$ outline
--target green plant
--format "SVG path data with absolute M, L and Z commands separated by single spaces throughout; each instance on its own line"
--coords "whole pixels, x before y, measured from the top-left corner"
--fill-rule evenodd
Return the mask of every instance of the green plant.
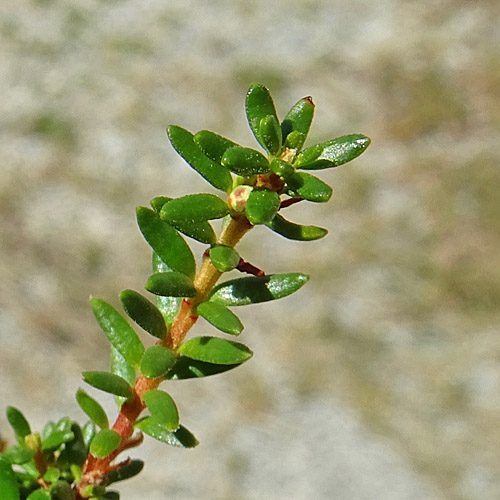
M 303 200 L 320 203 L 330 200 L 332 188 L 306 171 L 336 167 L 354 159 L 366 149 L 371 140 L 360 134 L 347 135 L 302 150 L 314 113 L 314 104 L 310 96 L 299 100 L 280 123 L 269 91 L 261 84 L 252 84 L 246 96 L 246 111 L 251 130 L 267 154 L 241 146 L 206 129 L 194 135 L 179 126 L 169 126 L 168 136 L 175 150 L 214 187 L 224 193 L 224 198 L 211 194 L 193 194 L 174 199 L 163 196 L 152 199 L 151 208 L 139 207 L 136 212 L 139 228 L 153 250 L 153 273 L 146 282 L 145 289 L 156 296 L 156 305 L 137 291 L 124 290 L 119 297 L 125 311 L 134 322 L 157 340 L 152 346 L 145 347 L 126 319 L 109 304 L 97 297 L 90 300 L 97 321 L 111 343 L 111 372 L 85 371 L 82 378 L 90 385 L 115 396 L 119 413 L 112 428 L 102 406 L 82 389 L 76 393 L 77 402 L 90 420 L 83 427 L 66 417 L 57 422 L 49 422 L 40 433 L 34 432 L 21 412 L 12 406 L 7 409 L 7 417 L 15 433 L 17 445 L 0 447 L 0 490 L 3 500 L 44 500 L 117 499 L 120 495 L 107 486 L 138 474 L 143 466 L 142 460 L 130 459 L 114 462 L 121 453 L 140 444 L 145 433 L 168 445 L 190 448 L 198 443 L 192 433 L 180 424 L 176 404 L 168 393 L 157 388 L 162 382 L 208 376 L 234 369 L 253 355 L 246 345 L 224 338 L 207 336 L 184 339 L 199 316 L 224 333 L 237 337 L 244 327 L 230 308 L 282 298 L 296 291 L 306 283 L 308 276 L 302 273 L 268 274 L 242 259 L 234 248 L 239 240 L 256 225 L 264 225 L 285 238 L 302 241 L 316 240 L 326 235 L 328 230 L 315 226 L 303 226 L 289 221 L 280 214 L 286 207 Z M 198 271 L 193 253 L 182 235 L 186 235 L 207 245 Z M 249 274 L 217 284 L 223 274 L 233 270 Z M 210 222 L 214 219 L 224 219 L 218 238 Z

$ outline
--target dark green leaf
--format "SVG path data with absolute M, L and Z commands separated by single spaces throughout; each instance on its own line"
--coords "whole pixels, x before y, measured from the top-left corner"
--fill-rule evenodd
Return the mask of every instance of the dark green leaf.
M 50 496 L 51 500 L 75 500 L 75 494 L 71 486 L 67 481 L 60 480 L 55 483 L 51 485 L 50 492 Z
M 225 282 L 215 287 L 209 297 L 209 301 L 229 306 L 237 306 L 246 305 L 278 299 L 287 296 L 301 288 L 308 280 L 310 276 L 299 273 L 286 273 L 255 277 L 239 278 Z
M 289 187 L 291 196 L 297 196 L 312 202 L 327 202 L 330 198 L 333 192 L 332 188 L 325 183 L 320 179 L 310 174 L 303 172 L 299 172 L 287 179 L 287 186 Z
M 222 160 L 223 165 L 235 173 L 242 176 L 248 176 L 265 173 L 269 172 L 270 168 L 269 163 L 266 157 L 254 149 L 241 147 L 234 147 L 227 150 L 224 154 Z
M 148 378 L 155 378 L 163 376 L 172 368 L 176 360 L 176 356 L 174 352 L 169 349 L 159 345 L 148 347 L 145 352 L 141 362 L 141 373 Z
M 340 137 L 308 148 L 298 155 L 295 162 L 295 167 L 303 169 L 312 170 L 322 169 L 334 167 L 344 164 L 354 159 L 362 153 L 370 145 L 370 139 L 364 135 L 358 134 L 353 134 Z
M 310 128 L 314 114 L 314 104 L 312 97 L 308 96 L 301 99 L 292 107 L 285 117 L 281 125 L 284 140 L 289 141 L 285 145 L 291 148 L 301 150 Z M 290 136 L 291 132 L 295 134 L 291 138 Z
M 137 422 L 135 426 L 143 432 L 160 441 L 169 445 L 184 448 L 193 448 L 199 444 L 197 440 L 189 430 L 182 426 L 181 426 L 175 431 L 169 431 L 159 423 L 157 423 L 153 417 L 147 417 Z
M 10 406 L 6 410 L 7 419 L 10 424 L 11 425 L 20 444 L 24 444 L 24 437 L 31 433 L 31 430 L 29 424 L 24 416 L 21 411 L 14 407 Z
M 96 423 L 101 429 L 105 429 L 109 428 L 109 421 L 105 411 L 99 403 L 95 399 L 90 396 L 84 391 L 80 389 L 76 394 L 76 398 L 79 405 L 82 409 L 92 421 Z
M 144 466 L 144 462 L 142 460 L 134 459 L 129 462 L 125 465 L 117 469 L 110 471 L 107 476 L 107 484 L 111 484 L 115 482 L 122 481 L 131 478 L 135 476 L 141 472 Z
M 272 155 L 276 155 L 280 152 L 282 143 L 282 132 L 278 121 L 275 115 L 267 115 L 261 119 L 259 126 L 259 135 L 262 143 L 267 151 Z
M 82 493 L 83 498 L 89 498 L 92 500 L 102 500 L 102 496 L 106 493 L 105 487 L 102 486 L 90 485 L 86 487 L 85 487 Z
M 211 225 L 208 221 L 190 222 L 192 221 L 172 221 L 171 223 L 177 230 L 190 237 L 194 239 L 203 243 L 211 245 L 216 242 L 216 235 Z
M 173 199 L 170 197 L 163 196 L 159 196 L 154 198 L 150 201 L 150 204 L 154 211 L 159 214 L 164 204 Z
M 142 343 L 138 336 L 128 323 L 111 305 L 100 299 L 96 298 L 92 298 L 90 302 L 95 316 L 101 328 L 107 336 L 113 347 L 118 350 L 131 366 L 138 367 L 144 350 Z
M 181 356 L 167 375 L 167 379 L 180 380 L 205 377 L 214 375 L 228 371 L 240 365 L 240 363 L 231 365 L 215 364 L 199 361 L 183 356 Z
M 4 452 L 0 455 L 6 459 L 12 464 L 23 464 L 30 461 L 33 457 L 34 451 L 29 448 L 25 446 L 20 445 L 18 446 L 11 446 Z
M 74 436 L 73 432 L 69 430 L 69 431 L 56 430 L 50 435 L 42 441 L 42 448 L 45 452 L 45 450 L 50 450 L 55 449 L 61 446 L 62 444 L 72 440 Z
M 262 139 L 260 133 L 260 125 L 262 119 L 269 115 L 273 116 L 278 123 L 278 120 L 273 100 L 267 88 L 259 83 L 254 83 L 250 85 L 246 98 L 246 113 L 249 125 L 257 140 L 266 149 L 266 144 Z
M 261 189 L 254 189 L 250 194 L 247 201 L 245 211 L 246 216 L 251 224 L 255 225 L 262 224 L 266 224 L 273 220 L 280 207 L 280 199 L 277 192 L 268 190 L 263 188 Z
M 20 494 L 15 475 L 10 463 L 4 458 L 0 456 L 0 488 L 1 496 L 2 500 L 20 500 Z
M 213 247 L 209 250 L 209 254 L 211 261 L 215 268 L 222 272 L 227 272 L 237 267 L 240 261 L 240 257 L 237 251 L 232 248 L 228 246 L 219 245 Z
M 305 226 L 293 223 L 287 220 L 278 214 L 277 214 L 271 223 L 267 225 L 272 230 L 288 239 L 300 241 L 308 241 L 320 239 L 325 236 L 328 232 L 326 229 L 314 226 Z
M 160 339 L 163 339 L 167 331 L 165 321 L 159 309 L 152 304 L 149 300 L 139 293 L 133 290 L 123 290 L 119 296 L 120 300 L 127 314 L 140 326 L 146 331 L 152 335 Z
M 222 158 L 225 151 L 230 148 L 239 145 L 226 138 L 207 130 L 202 130 L 194 135 L 194 140 L 208 157 L 220 165 Z
M 131 399 L 133 395 L 132 390 L 128 382 L 123 378 L 110 372 L 92 371 L 87 371 L 82 373 L 84 381 L 90 385 L 100 390 L 119 396 Z
M 190 278 L 181 273 L 172 271 L 173 272 L 155 273 L 150 276 L 147 281 L 145 287 L 149 291 L 157 295 L 172 297 L 194 297 L 197 293 Z
M 230 365 L 235 364 L 242 363 L 247 360 L 252 356 L 252 351 L 246 346 L 240 343 L 235 342 L 216 337 L 211 337 L 205 336 L 192 338 L 181 345 L 178 350 L 179 353 L 192 359 L 209 363 Z
M 70 468 L 73 467 L 72 471 L 74 474 L 81 473 L 81 469 L 77 469 L 82 466 L 86 459 L 88 454 L 88 446 L 85 441 L 84 432 L 76 422 L 72 422 L 70 430 L 74 435 L 73 439 L 65 443 L 64 447 L 59 456 L 58 463 L 63 464 L 70 464 Z
M 170 431 L 175 431 L 179 426 L 179 414 L 175 402 L 169 394 L 160 390 L 149 390 L 143 396 L 143 400 L 155 421 L 160 424 L 166 429 Z
M 137 207 L 137 218 L 140 229 L 146 240 L 160 258 L 171 270 L 180 272 L 194 279 L 196 268 L 195 259 L 189 247 L 181 235 L 172 226 L 161 220 L 158 214 L 148 208 L 142 207 Z
M 243 329 L 243 325 L 237 316 L 230 310 L 226 306 L 208 301 L 198 305 L 197 310 L 198 314 L 207 320 L 207 321 L 220 330 L 226 333 L 234 335 L 239 335 Z
M 179 309 L 182 299 L 175 297 L 168 297 L 156 296 L 156 303 L 158 308 L 161 312 L 168 328 L 171 326 Z M 153 267 L 153 273 L 168 272 L 173 270 L 163 262 L 158 255 L 154 251 L 152 261 Z
M 160 217 L 168 223 L 177 222 L 200 222 L 209 220 L 222 218 L 230 212 L 226 202 L 217 196 L 211 194 L 201 193 L 199 194 L 193 194 L 174 199 L 164 204 L 160 213 Z
M 45 490 L 41 489 L 40 489 L 33 491 L 27 498 L 27 500 L 51 500 L 51 497 L 49 492 Z
M 270 166 L 272 171 L 276 174 L 285 179 L 289 178 L 291 176 L 296 172 L 292 165 L 285 161 L 277 158 L 276 158 L 271 161 Z
M 91 442 L 97 431 L 95 425 L 92 421 L 88 421 L 83 427 L 82 429 L 82 433 L 83 441 L 85 445 L 87 448 L 89 447 Z
M 95 457 L 99 458 L 103 458 L 107 456 L 111 453 L 120 445 L 121 439 L 120 435 L 116 432 L 112 430 L 108 429 L 104 429 L 97 433 L 94 437 L 90 446 L 90 453 Z
M 115 491 L 107 491 L 105 495 L 103 497 L 104 500 L 120 500 L 120 497 L 119 492 Z M 109 475 L 108 476 L 109 478 Z
M 170 126 L 167 130 L 168 135 L 172 145 L 177 152 L 183 157 L 186 162 L 206 179 L 211 184 L 218 189 L 228 192 L 232 189 L 232 178 L 229 172 L 219 164 L 215 162 L 206 155 L 197 143 L 194 142 L 193 136 L 189 131 L 177 126 Z

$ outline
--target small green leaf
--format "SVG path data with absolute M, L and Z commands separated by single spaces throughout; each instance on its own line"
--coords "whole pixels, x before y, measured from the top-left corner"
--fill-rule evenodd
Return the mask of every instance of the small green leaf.
M 202 130 L 194 135 L 194 140 L 208 157 L 217 163 L 221 165 L 222 157 L 226 150 L 239 145 L 224 137 L 207 130 Z
M 248 347 L 240 343 L 235 342 L 216 337 L 211 337 L 205 336 L 203 337 L 196 337 L 189 340 L 184 343 L 179 347 L 178 352 L 183 355 L 195 360 L 217 364 L 224 364 L 229 365 L 242 363 L 250 358 L 253 353 Z
M 127 381 L 130 386 L 133 386 L 136 378 L 136 374 L 134 369 L 119 352 L 112 346 L 110 356 L 110 367 L 111 373 L 119 376 Z
M 117 482 L 125 480 L 131 478 L 135 476 L 141 472 L 144 466 L 143 460 L 133 459 L 125 465 L 116 469 L 110 471 L 107 476 L 107 485 Z
M 120 500 L 120 496 L 118 492 L 116 491 L 107 491 L 105 495 L 103 496 L 103 500 Z M 108 476 L 109 478 L 109 475 Z
M 102 500 L 102 494 L 103 496 L 106 492 L 106 488 L 102 486 L 90 485 L 86 487 L 85 487 L 82 493 L 82 497 L 85 498 L 90 498 L 90 500 Z
M 156 296 L 156 303 L 158 308 L 162 314 L 168 328 L 171 326 L 179 309 L 182 299 L 175 297 L 168 297 Z M 168 272 L 173 270 L 165 264 L 155 252 L 153 252 L 152 267 L 154 273 Z
M 230 212 L 226 202 L 217 196 L 211 194 L 201 193 L 199 194 L 193 194 L 174 199 L 164 204 L 160 213 L 160 217 L 168 223 L 177 222 L 200 222 L 209 220 L 222 218 Z
M 156 273 L 152 274 L 148 279 L 146 283 L 145 288 L 152 293 L 163 296 L 174 297 L 194 297 L 197 293 L 191 280 L 185 275 L 181 273 L 172 271 L 173 272 Z
M 105 411 L 99 403 L 95 399 L 90 396 L 84 391 L 80 389 L 76 394 L 76 398 L 79 405 L 82 409 L 92 421 L 96 423 L 101 429 L 105 429 L 109 428 L 109 421 Z
M 213 247 L 209 250 L 209 254 L 211 261 L 215 268 L 222 272 L 227 272 L 237 267 L 240 261 L 240 257 L 237 251 L 232 248 L 228 246 L 219 245 Z
M 266 145 L 261 137 L 260 132 L 260 125 L 262 119 L 269 115 L 273 116 L 278 123 L 278 121 L 274 103 L 268 89 L 264 86 L 258 83 L 251 84 L 247 93 L 245 106 L 248 122 L 253 133 L 259 143 L 266 149 Z
M 30 461 L 33 458 L 34 452 L 33 450 L 24 446 L 20 445 L 18 446 L 13 446 L 9 447 L 6 451 L 1 454 L 4 458 L 8 460 L 11 464 L 15 464 L 20 465 Z
M 276 174 L 285 179 L 290 177 L 295 174 L 295 170 L 292 165 L 285 161 L 274 157 L 270 164 L 271 170 Z
M 41 489 L 39 489 L 34 491 L 28 496 L 26 500 L 51 500 L 51 497 L 49 492 L 45 490 Z
M 205 362 L 195 360 L 184 356 L 180 356 L 175 364 L 166 376 L 167 379 L 176 380 L 181 380 L 195 378 L 200 378 L 214 375 L 228 371 L 240 365 L 239 363 L 231 365 L 207 363 Z
M 108 429 L 104 429 L 97 433 L 94 437 L 90 446 L 90 452 L 94 457 L 99 458 L 103 458 L 107 456 L 111 453 L 120 445 L 121 439 L 120 435 L 116 432 L 112 430 Z
M 182 426 L 181 426 L 175 431 L 169 431 L 152 417 L 145 417 L 145 418 L 137 422 L 135 426 L 141 430 L 141 431 L 162 442 L 169 445 L 184 448 L 193 448 L 199 444 L 197 440 L 189 430 Z
M 69 430 L 74 434 L 73 439 L 65 443 L 64 447 L 59 455 L 58 462 L 62 464 L 69 464 L 71 466 L 81 467 L 87 458 L 88 452 L 88 447 L 84 440 L 83 430 L 76 422 L 72 422 Z
M 172 367 L 176 361 L 176 356 L 174 352 L 169 349 L 159 345 L 154 345 L 145 350 L 141 363 L 141 373 L 147 378 L 156 378 L 164 376 Z
M 170 431 L 175 431 L 179 426 L 179 417 L 178 410 L 174 401 L 168 393 L 160 390 L 149 390 L 143 396 L 143 400 L 155 421 Z
M 107 336 L 112 346 L 118 350 L 131 366 L 138 367 L 144 350 L 144 346 L 135 332 L 128 323 L 111 305 L 100 299 L 92 298 L 90 301 L 95 316 L 101 328 Z
M 275 115 L 267 115 L 261 119 L 259 126 L 259 137 L 266 150 L 272 155 L 277 155 L 281 151 L 282 141 L 282 132 L 278 121 Z
M 51 500 L 75 500 L 75 494 L 70 484 L 63 480 L 59 480 L 51 485 L 50 492 L 50 496 Z
M 167 130 L 170 141 L 175 150 L 183 157 L 186 162 L 206 179 L 211 184 L 216 188 L 226 192 L 230 191 L 232 187 L 232 178 L 229 172 L 219 164 L 208 157 L 194 140 L 193 135 L 188 131 L 178 126 L 170 125 Z
M 90 385 L 98 389 L 112 394 L 130 399 L 133 397 L 132 389 L 127 381 L 123 378 L 112 373 L 99 371 L 87 371 L 82 373 L 83 380 Z
M 19 488 L 17 484 L 16 477 L 10 463 L 4 458 L 0 455 L 0 488 L 1 496 L 2 500 L 20 500 L 20 495 Z
M 195 260 L 191 250 L 182 236 L 178 233 L 176 229 L 162 220 L 154 211 L 144 207 L 137 207 L 137 219 L 140 229 L 146 240 L 160 258 L 171 270 L 180 272 L 194 279 L 196 268 Z
M 305 226 L 293 223 L 287 220 L 278 214 L 277 214 L 270 224 L 267 225 L 270 229 L 284 237 L 291 240 L 306 241 L 316 240 L 325 236 L 328 232 L 326 229 L 315 226 Z
M 310 174 L 303 172 L 299 172 L 287 179 L 287 185 L 290 191 L 289 194 L 300 197 L 311 202 L 327 202 L 330 198 L 333 192 L 332 188 L 325 183 L 320 179 Z
M 285 117 L 281 125 L 284 140 L 289 142 L 285 144 L 288 147 L 299 150 L 301 149 L 307 136 L 313 119 L 315 106 L 312 97 L 308 96 L 301 99 L 292 107 Z M 289 136 L 293 133 L 295 134 L 291 137 Z
M 273 220 L 280 207 L 280 199 L 277 192 L 261 188 L 262 189 L 254 189 L 250 194 L 246 203 L 245 212 L 247 218 L 251 224 L 255 225 L 262 224 L 266 224 Z
M 270 168 L 267 158 L 259 152 L 250 148 L 238 147 L 234 147 L 227 150 L 224 154 L 222 160 L 222 164 L 230 170 L 239 175 L 244 176 L 248 176 L 265 173 L 269 172 Z
M 230 310 L 226 306 L 212 302 L 207 301 L 198 305 L 197 310 L 198 314 L 204 318 L 215 327 L 224 332 L 233 335 L 239 335 L 243 329 L 243 325 L 237 316 Z
M 83 441 L 87 449 L 89 447 L 91 442 L 97 431 L 94 422 L 90 421 L 86 422 L 82 429 L 82 433 Z
M 120 300 L 125 310 L 132 320 L 134 321 L 146 331 L 152 335 L 160 339 L 163 339 L 167 331 L 165 321 L 159 309 L 152 304 L 149 300 L 139 293 L 133 290 L 123 290 L 119 296 Z
M 43 480 L 48 483 L 52 483 L 58 480 L 61 474 L 60 470 L 56 468 L 48 468 L 44 475 L 43 476 Z
M 42 450 L 50 450 L 59 448 L 63 444 L 70 441 L 75 437 L 72 431 L 68 431 L 56 430 L 50 435 L 42 441 Z
M 13 429 L 15 433 L 16 437 L 20 444 L 24 444 L 24 437 L 31 433 L 31 430 L 29 424 L 24 416 L 21 411 L 14 407 L 10 406 L 6 410 L 7 419 L 9 423 Z
M 199 221 L 195 222 L 187 221 L 172 221 L 170 224 L 183 234 L 203 243 L 211 245 L 216 242 L 216 235 L 214 230 L 208 221 Z
M 287 296 L 301 288 L 308 280 L 310 276 L 300 273 L 286 273 L 284 274 L 277 274 L 258 277 L 250 277 L 234 279 L 223 283 L 214 288 L 209 297 L 209 301 L 228 306 L 237 306 L 253 304 L 278 299 Z
M 308 148 L 298 155 L 295 162 L 295 167 L 308 170 L 315 170 L 335 167 L 346 163 L 354 159 L 362 153 L 369 145 L 371 141 L 368 137 L 360 134 L 353 134 L 340 137 Z
M 173 199 L 170 197 L 163 196 L 159 196 L 154 198 L 150 201 L 150 204 L 154 211 L 158 214 L 159 214 L 164 204 Z

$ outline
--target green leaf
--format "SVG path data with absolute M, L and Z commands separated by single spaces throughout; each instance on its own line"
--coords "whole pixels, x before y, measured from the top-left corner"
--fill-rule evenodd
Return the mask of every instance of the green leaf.
M 149 390 L 143 396 L 143 400 L 155 421 L 170 431 L 175 431 L 179 426 L 179 417 L 178 410 L 174 401 L 168 393 L 160 390 Z
M 247 218 L 251 224 L 255 225 L 262 224 L 266 224 L 273 220 L 280 207 L 280 198 L 277 192 L 261 188 L 262 189 L 254 189 L 250 194 L 246 203 L 245 212 Z
M 181 380 L 195 378 L 200 378 L 214 375 L 228 371 L 241 365 L 239 363 L 231 365 L 207 363 L 205 362 L 195 360 L 184 356 L 180 356 L 176 363 L 168 373 L 166 378 L 172 380 Z
M 148 208 L 142 207 L 137 207 L 137 219 L 140 229 L 146 240 L 160 258 L 171 270 L 180 272 L 194 279 L 196 268 L 195 259 L 189 247 L 181 235 L 172 226 L 161 220 L 158 214 Z
M 90 500 L 102 500 L 102 494 L 103 496 L 106 492 L 106 491 L 105 487 L 101 486 L 91 485 L 87 485 L 89 486 L 85 487 L 82 493 L 82 497 L 85 498 L 90 498 Z
M 24 437 L 31 433 L 31 430 L 29 424 L 24 416 L 21 411 L 14 407 L 10 406 L 6 410 L 7 419 L 9 423 L 13 429 L 15 433 L 16 437 L 20 444 L 24 444 Z
M 211 261 L 215 268 L 222 272 L 227 272 L 237 267 L 240 261 L 240 257 L 237 251 L 232 248 L 228 246 L 218 245 L 213 247 L 209 250 L 209 254 Z
M 44 426 L 41 437 L 43 441 L 44 438 L 45 439 L 56 430 L 56 425 L 54 422 L 50 421 Z
M 232 178 L 229 172 L 219 164 L 208 157 L 194 140 L 193 135 L 188 131 L 178 126 L 170 125 L 167 130 L 170 141 L 175 150 L 183 157 L 186 162 L 206 179 L 211 184 L 216 188 L 226 192 L 230 191 L 232 187 Z
M 20 500 L 20 494 L 15 475 L 10 463 L 4 458 L 0 455 L 0 488 L 1 496 L 2 500 Z
M 95 424 L 91 421 L 87 421 L 89 422 L 86 422 L 82 429 L 82 433 L 83 441 L 87 449 L 89 447 L 91 442 L 97 431 Z
M 43 480 L 48 483 L 52 483 L 58 480 L 61 474 L 61 473 L 60 469 L 49 467 L 43 476 Z
M 103 496 L 103 500 L 120 500 L 120 496 L 118 492 L 116 491 L 107 491 L 105 495 Z M 109 473 L 108 476 L 109 478 Z
M 159 214 L 164 204 L 173 199 L 170 197 L 163 196 L 159 196 L 154 198 L 150 201 L 150 204 L 154 211 L 158 214 Z
M 229 209 L 225 201 L 215 195 L 204 193 L 193 194 L 174 199 L 164 204 L 160 213 L 160 217 L 168 223 L 177 222 L 200 222 L 209 220 L 222 218 L 229 213 Z
M 327 202 L 330 198 L 333 192 L 332 188 L 320 179 L 310 174 L 303 172 L 299 172 L 287 179 L 287 185 L 292 196 L 297 196 L 312 202 Z
M 107 336 L 113 347 L 118 350 L 131 366 L 138 367 L 144 350 L 142 343 L 138 336 L 125 319 L 108 303 L 98 298 L 92 298 L 90 301 L 94 314 L 101 328 Z
M 300 150 L 304 143 L 307 136 L 313 119 L 315 106 L 312 97 L 308 96 L 301 99 L 292 107 L 285 117 L 281 125 L 283 140 L 289 142 L 285 142 L 285 146 L 295 149 Z
M 145 350 L 141 363 L 141 373 L 147 378 L 156 378 L 164 376 L 172 367 L 175 363 L 177 358 L 174 352 L 169 349 L 159 345 L 154 345 Z
M 182 299 L 175 297 L 168 297 L 156 296 L 156 303 L 158 308 L 162 314 L 168 328 L 171 326 L 179 309 Z M 164 263 L 156 253 L 153 253 L 152 266 L 154 274 L 155 273 L 172 271 L 172 269 Z
M 136 291 L 128 289 L 121 292 L 119 296 L 121 302 L 125 310 L 132 320 L 136 322 L 139 326 L 152 335 L 160 339 L 165 337 L 167 330 L 164 318 L 158 308 L 142 295 Z
M 194 135 L 194 140 L 207 156 L 218 164 L 221 164 L 222 158 L 226 150 L 239 145 L 224 137 L 207 130 L 202 130 Z
M 306 241 L 316 240 L 325 236 L 328 232 L 326 229 L 315 226 L 305 226 L 293 223 L 287 220 L 278 214 L 277 214 L 270 224 L 266 225 L 275 232 L 286 238 L 291 240 Z
M 197 293 L 190 278 L 181 273 L 172 271 L 173 272 L 156 273 L 152 274 L 147 281 L 145 287 L 148 291 L 157 295 L 173 297 L 194 297 Z
M 295 170 L 291 164 L 285 161 L 278 158 L 274 158 L 270 164 L 271 170 L 276 174 L 285 179 L 290 177 L 295 174 Z
M 27 500 L 51 500 L 51 497 L 49 492 L 45 490 L 41 489 L 40 489 L 33 491 L 27 498 Z
M 74 467 L 81 467 L 87 458 L 88 452 L 88 445 L 86 444 L 83 432 L 84 432 L 76 422 L 72 422 L 69 430 L 74 434 L 73 439 L 65 443 L 64 447 L 61 452 L 58 459 L 58 463 L 63 464 L 68 464 L 75 469 L 71 472 L 79 472 Z
M 269 172 L 270 168 L 269 163 L 266 157 L 254 149 L 241 147 L 234 147 L 227 150 L 224 154 L 222 160 L 223 165 L 235 173 L 242 176 L 249 176 L 257 174 L 261 174 Z
M 169 445 L 184 448 L 192 448 L 198 445 L 199 443 L 192 433 L 181 425 L 176 431 L 169 431 L 152 417 L 146 417 L 135 424 L 135 427 L 139 428 L 141 431 L 162 442 Z
M 62 431 L 64 430 L 56 430 L 50 435 L 42 441 L 42 450 L 50 450 L 59 448 L 63 444 L 72 440 L 75 436 L 71 430 Z
M 111 373 L 115 374 L 126 380 L 131 387 L 135 384 L 136 374 L 134 369 L 126 360 L 120 353 L 119 351 L 112 347 L 110 357 L 110 367 Z
M 198 305 L 197 310 L 198 314 L 204 318 L 215 327 L 224 332 L 233 335 L 239 335 L 243 329 L 243 325 L 237 316 L 230 310 L 226 306 L 212 302 L 207 301 Z
M 6 451 L 1 454 L 4 458 L 8 460 L 11 464 L 15 464 L 20 465 L 30 461 L 33 457 L 34 451 L 29 448 L 25 446 L 20 445 L 18 446 L 13 446 L 9 447 Z
M 184 234 L 194 239 L 203 243 L 211 245 L 216 242 L 216 235 L 214 230 L 208 221 L 190 222 L 192 221 L 172 221 L 171 225 Z
M 63 480 L 59 480 L 51 485 L 50 492 L 50 496 L 51 500 L 75 500 L 75 494 L 72 489 L 71 485 L 67 482 Z
M 110 471 L 107 475 L 107 485 L 117 482 L 125 480 L 131 478 L 135 476 L 141 472 L 144 466 L 144 462 L 142 460 L 134 459 L 129 462 L 123 466 L 116 469 Z
M 369 145 L 371 141 L 368 137 L 360 134 L 353 134 L 340 137 L 308 148 L 298 155 L 295 162 L 295 167 L 303 169 L 312 170 L 322 169 L 334 167 L 344 164 L 354 159 L 362 153 Z
M 269 115 L 273 116 L 278 123 L 278 120 L 273 100 L 267 88 L 258 83 L 251 84 L 247 93 L 245 106 L 248 122 L 253 133 L 259 143 L 266 149 L 266 144 L 262 138 L 260 127 L 262 119 Z
M 211 337 L 205 336 L 192 338 L 181 345 L 178 350 L 179 353 L 192 359 L 209 363 L 230 365 L 242 363 L 250 358 L 253 353 L 248 347 L 240 343 L 235 342 L 216 337 Z
M 281 151 L 282 141 L 282 132 L 278 121 L 275 115 L 267 115 L 261 119 L 259 126 L 259 135 L 262 143 L 267 151 L 272 155 L 277 155 Z
M 97 433 L 94 437 L 90 446 L 90 452 L 94 457 L 99 458 L 103 458 L 107 456 L 111 453 L 120 445 L 121 439 L 120 435 L 116 432 L 112 430 L 108 429 L 104 429 Z
M 95 399 L 90 396 L 83 390 L 79 389 L 76 394 L 76 398 L 79 405 L 82 409 L 92 421 L 96 423 L 101 429 L 105 429 L 109 428 L 109 421 L 105 411 L 99 403 Z
M 112 373 L 99 371 L 87 371 L 82 373 L 83 380 L 90 385 L 98 389 L 112 394 L 130 399 L 133 397 L 132 389 L 127 381 L 123 378 Z
M 308 280 L 310 276 L 300 273 L 286 273 L 284 274 L 277 274 L 258 277 L 252 277 L 240 278 L 224 282 L 213 289 L 209 297 L 209 301 L 228 306 L 239 306 L 253 304 L 278 299 L 287 296 L 301 288 Z

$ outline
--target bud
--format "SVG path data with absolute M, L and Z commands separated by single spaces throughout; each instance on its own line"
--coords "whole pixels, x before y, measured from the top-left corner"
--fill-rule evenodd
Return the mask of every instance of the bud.
M 228 199 L 228 205 L 233 212 L 240 213 L 244 213 L 245 211 L 246 203 L 249 196 L 253 189 L 253 187 L 248 185 L 239 185 L 229 194 Z

